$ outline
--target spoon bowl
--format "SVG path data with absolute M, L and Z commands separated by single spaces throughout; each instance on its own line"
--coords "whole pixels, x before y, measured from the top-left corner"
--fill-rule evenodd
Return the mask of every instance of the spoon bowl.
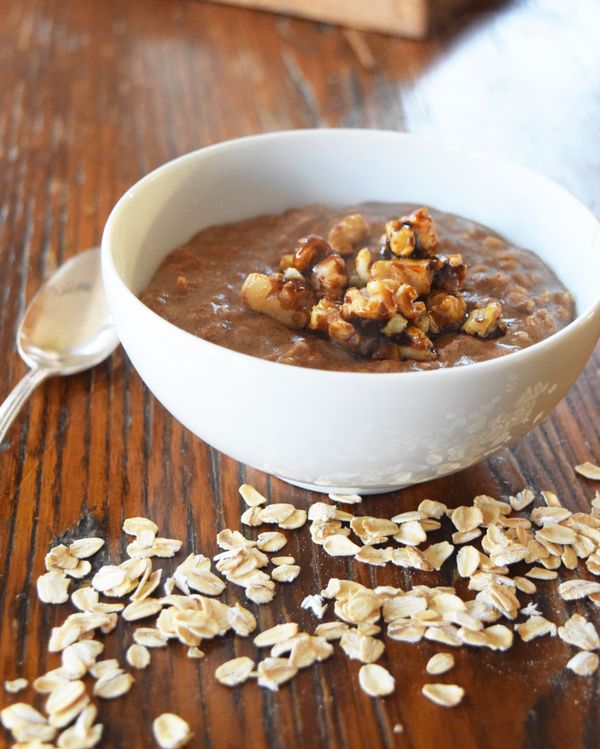
M 37 293 L 29 304 L 17 331 L 17 347 L 20 355 L 30 368 L 28 372 L 12 391 L 0 407 L 0 443 L 13 420 L 35 387 L 47 377 L 74 374 L 95 366 L 109 356 L 118 344 L 118 339 L 107 304 L 101 279 L 99 247 L 78 254 L 59 267 Z
M 31 368 L 39 367 L 46 368 L 53 374 L 69 375 L 82 371 L 100 362 L 112 353 L 118 341 L 106 301 L 100 273 L 100 257 L 98 247 L 80 253 L 63 264 L 59 268 L 36 294 L 28 306 L 17 333 L 17 344 L 20 355 Z

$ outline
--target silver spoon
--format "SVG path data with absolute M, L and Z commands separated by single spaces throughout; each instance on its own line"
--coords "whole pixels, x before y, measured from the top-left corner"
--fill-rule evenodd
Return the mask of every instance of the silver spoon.
M 91 368 L 109 356 L 119 343 L 108 309 L 101 278 L 99 247 L 82 252 L 61 265 L 34 297 L 27 309 L 17 331 L 17 346 L 19 353 L 30 369 L 14 388 L 0 407 L 0 444 L 14 419 L 36 386 L 49 376 L 70 375 Z

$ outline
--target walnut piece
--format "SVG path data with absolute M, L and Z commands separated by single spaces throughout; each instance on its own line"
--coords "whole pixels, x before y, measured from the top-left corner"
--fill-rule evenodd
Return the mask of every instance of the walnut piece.
M 458 296 L 439 291 L 429 295 L 426 304 L 430 320 L 430 328 L 431 332 L 436 334 L 459 328 L 465 318 L 466 312 L 466 303 L 463 297 Z
M 402 219 L 417 232 L 418 250 L 428 257 L 434 255 L 438 245 L 438 236 L 435 224 L 427 208 L 422 207 Z
M 392 254 L 398 257 L 406 257 L 412 255 L 416 247 L 416 235 L 414 230 L 409 223 L 405 223 L 402 218 L 397 220 L 388 221 L 385 226 L 385 246 L 390 250 Z
M 348 255 L 352 253 L 353 249 L 353 245 L 361 241 L 368 234 L 369 226 L 361 214 L 352 214 L 347 216 L 333 226 L 328 235 L 328 241 L 332 248 L 340 255 Z
M 341 305 L 324 297 L 313 308 L 311 313 L 309 326 L 311 330 L 323 332 L 327 334 L 333 341 L 346 348 L 354 349 L 357 348 L 360 342 L 360 335 L 353 325 L 342 318 L 341 311 Z
M 493 336 L 500 335 L 506 330 L 506 324 L 500 319 L 502 312 L 502 305 L 496 301 L 488 303 L 484 308 L 477 308 L 471 311 L 461 328 L 465 333 L 483 338 L 489 338 Z
M 278 272 L 268 275 L 251 272 L 242 286 L 242 299 L 250 309 L 270 316 L 292 329 L 300 330 L 308 328 L 358 356 L 375 359 L 434 361 L 438 355 L 431 337 L 453 331 L 484 338 L 502 335 L 507 325 L 501 319 L 502 305 L 495 301 L 467 312 L 467 302 L 461 293 L 467 270 L 461 254 L 437 255 L 439 243 L 436 226 L 428 210 L 420 207 L 408 215 L 387 221 L 380 248 L 383 258 L 373 262 L 372 248 L 364 246 L 358 250 L 353 249 L 369 235 L 370 227 L 361 214 L 351 214 L 338 221 L 328 233 L 328 241 L 315 233 L 301 237 L 293 252 L 282 255 Z
M 304 237 L 300 239 L 291 259 L 292 266 L 298 270 L 304 272 L 312 268 L 316 263 L 327 255 L 331 254 L 332 249 L 326 240 L 319 236 L 312 234 Z
M 318 296 L 325 296 L 331 299 L 341 299 L 348 284 L 348 277 L 346 269 L 346 264 L 342 257 L 338 254 L 330 254 L 314 265 L 311 280 L 311 284 Z
M 462 260 L 461 255 L 453 255 L 438 261 L 438 266 L 435 271 L 433 279 L 433 286 L 437 289 L 453 292 L 459 291 L 463 287 L 466 274 L 466 266 L 457 260 Z
M 351 288 L 347 290 L 341 310 L 341 313 L 345 320 L 362 319 L 380 321 L 389 321 L 396 311 L 396 306 L 393 293 L 383 281 L 369 281 L 364 289 Z
M 400 284 L 404 283 L 414 287 L 417 291 L 419 295 L 425 295 L 430 292 L 433 279 L 434 261 L 430 259 L 399 258 L 392 260 L 381 260 L 374 263 L 371 267 L 371 277 L 375 279 L 384 280 L 393 280 Z
M 380 331 L 386 336 L 393 337 L 402 334 L 408 325 L 408 321 L 400 314 L 395 314 Z
M 406 318 L 410 320 L 416 320 L 422 317 L 426 311 L 426 307 L 424 302 L 418 300 L 419 295 L 416 289 L 412 286 L 408 284 L 401 284 L 394 294 L 398 311 Z
M 370 279 L 371 273 L 372 256 L 370 250 L 367 248 L 362 248 L 357 254 L 355 260 L 355 269 L 356 275 L 361 285 L 366 285 Z
M 310 312 L 315 300 L 314 294 L 310 288 L 305 282 L 296 280 L 285 281 L 281 275 L 268 276 L 258 273 L 250 273 L 244 282 L 241 293 L 244 304 L 254 311 L 269 315 L 291 329 L 301 329 L 306 327 L 310 319 Z

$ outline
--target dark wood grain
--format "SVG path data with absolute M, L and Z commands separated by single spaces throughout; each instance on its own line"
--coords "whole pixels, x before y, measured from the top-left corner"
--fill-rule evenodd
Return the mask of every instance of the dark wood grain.
M 600 92 L 598 88 L 600 8 L 591 0 L 571 4 L 549 0 L 508 3 L 462 19 L 425 44 L 362 34 L 364 67 L 341 29 L 266 14 L 179 0 L 1 0 L 0 17 L 0 397 L 25 370 L 14 350 L 13 334 L 26 301 L 56 265 L 79 250 L 98 243 L 109 210 L 125 188 L 150 169 L 181 153 L 222 139 L 266 130 L 313 126 L 366 126 L 417 131 L 528 164 L 558 180 L 600 215 Z M 48 548 L 61 539 L 95 532 L 109 541 L 96 563 L 125 554 L 120 528 L 123 518 L 140 513 L 154 518 L 166 535 L 183 538 L 189 548 L 213 555 L 215 528 L 237 527 L 241 506 L 236 487 L 245 479 L 273 498 L 305 505 L 315 498 L 220 455 L 179 426 L 152 398 L 123 354 L 118 351 L 107 364 L 64 381 L 49 381 L 37 392 L 0 449 L 0 678 L 34 677 L 58 661 L 45 653 L 49 628 L 63 619 L 69 607 L 40 606 L 34 586 Z M 150 722 L 161 711 L 172 710 L 188 718 L 196 736 L 191 746 L 208 748 L 383 747 L 539 748 L 595 749 L 600 741 L 598 678 L 580 679 L 563 671 L 571 649 L 558 639 L 542 639 L 502 654 L 460 649 L 453 678 L 469 695 L 459 708 L 445 712 L 420 697 L 426 660 L 438 649 L 432 642 L 412 646 L 389 641 L 385 661 L 397 679 L 397 693 L 384 701 L 370 700 L 357 686 L 358 665 L 340 656 L 302 673 L 276 695 L 248 685 L 232 692 L 214 682 L 213 669 L 229 656 L 253 652 L 250 644 L 237 638 L 207 643 L 205 660 L 193 662 L 178 648 L 154 653 L 151 668 L 136 675 L 136 685 L 125 699 L 101 705 L 106 748 L 151 747 Z M 429 496 L 455 505 L 483 492 L 502 497 L 527 485 L 557 491 L 571 509 L 588 507 L 593 486 L 573 474 L 574 463 L 600 456 L 600 358 L 597 353 L 574 388 L 548 419 L 515 446 L 458 475 L 364 502 L 364 511 L 387 517 Z M 298 609 L 303 597 L 320 589 L 331 576 L 348 576 L 368 584 L 430 582 L 433 576 L 369 568 L 329 558 L 309 542 L 306 530 L 291 535 L 288 551 L 302 561 L 303 573 L 297 583 L 281 590 L 272 607 L 255 607 L 262 628 L 289 616 L 309 628 L 312 616 Z M 542 607 L 558 621 L 567 611 L 551 583 L 540 583 Z M 123 657 L 131 631 L 123 628 L 106 640 L 108 654 Z M 239 591 L 228 591 L 226 600 L 240 600 Z M 452 583 L 450 570 L 435 579 Z M 404 725 L 403 734 L 392 733 L 396 722 Z

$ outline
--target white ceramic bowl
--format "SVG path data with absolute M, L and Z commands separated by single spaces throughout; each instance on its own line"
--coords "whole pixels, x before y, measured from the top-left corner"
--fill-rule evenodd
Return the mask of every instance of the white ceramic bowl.
M 600 225 L 588 210 L 556 184 L 529 170 L 404 134 L 371 130 L 302 130 L 261 135 L 222 143 L 187 154 L 155 170 L 130 189 L 111 212 L 102 240 L 103 279 L 121 342 L 143 380 L 166 408 L 193 433 L 228 455 L 292 483 L 320 491 L 382 492 L 458 471 L 524 435 L 554 407 L 577 378 L 600 336 Z M 468 217 L 537 252 L 574 294 L 579 317 L 553 337 L 504 358 L 459 368 L 412 373 L 380 374 L 333 372 L 301 368 L 265 361 L 214 345 L 179 329 L 144 306 L 136 297 L 167 253 L 206 226 L 314 202 L 342 206 L 365 200 L 417 202 Z

